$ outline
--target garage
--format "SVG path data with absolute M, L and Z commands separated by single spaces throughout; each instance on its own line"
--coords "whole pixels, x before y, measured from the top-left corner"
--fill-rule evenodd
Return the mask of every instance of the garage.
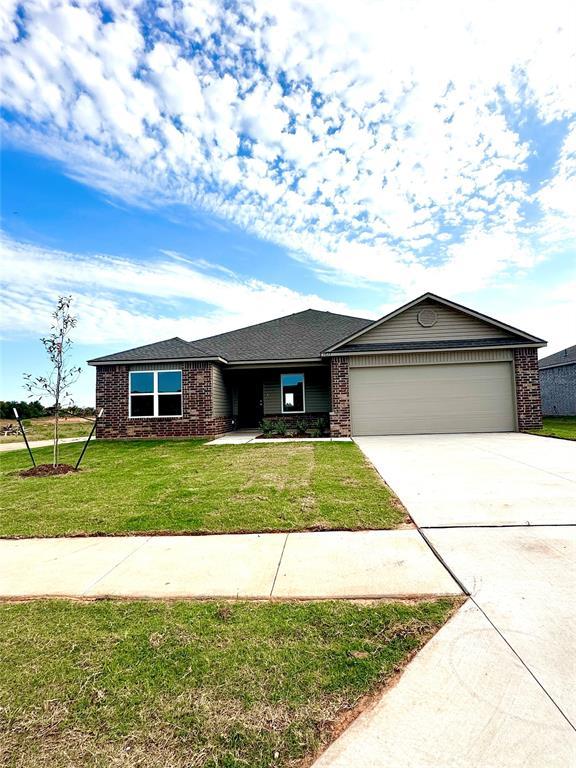
M 511 431 L 517 430 L 512 363 L 504 362 L 489 362 L 409 365 L 350 365 L 350 407 L 352 435 L 419 434 Z

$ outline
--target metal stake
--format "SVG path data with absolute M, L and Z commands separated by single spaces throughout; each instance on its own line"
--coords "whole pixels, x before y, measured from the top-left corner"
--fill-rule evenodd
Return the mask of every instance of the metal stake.
M 23 424 L 19 416 L 16 408 L 13 408 L 13 412 L 18 422 L 20 428 L 22 432 L 26 446 L 28 450 L 33 466 L 36 467 L 36 463 L 31 450 L 26 434 Z
M 101 408 L 95 419 L 94 424 L 86 442 L 85 442 L 84 446 L 75 466 L 77 470 L 85 453 L 89 443 L 96 429 L 97 424 L 103 413 L 104 409 Z

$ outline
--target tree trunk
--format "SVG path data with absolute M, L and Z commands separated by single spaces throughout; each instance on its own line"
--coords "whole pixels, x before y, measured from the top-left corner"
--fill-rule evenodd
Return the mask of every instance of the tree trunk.
M 59 405 L 57 404 L 55 408 L 54 417 L 54 438 L 53 461 L 53 465 L 54 467 L 58 466 L 59 460 Z

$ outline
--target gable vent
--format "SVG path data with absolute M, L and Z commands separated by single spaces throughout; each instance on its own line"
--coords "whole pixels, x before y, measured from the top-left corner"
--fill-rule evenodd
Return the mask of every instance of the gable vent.
M 418 322 L 421 326 L 426 327 L 433 327 L 436 323 L 438 319 L 437 314 L 435 310 L 429 307 L 425 307 L 418 312 L 417 317 Z

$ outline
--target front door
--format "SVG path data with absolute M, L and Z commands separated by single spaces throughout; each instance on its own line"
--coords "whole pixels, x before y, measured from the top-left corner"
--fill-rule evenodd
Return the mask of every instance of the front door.
M 263 388 L 261 379 L 250 377 L 240 383 L 238 387 L 238 428 L 258 428 L 263 418 Z

